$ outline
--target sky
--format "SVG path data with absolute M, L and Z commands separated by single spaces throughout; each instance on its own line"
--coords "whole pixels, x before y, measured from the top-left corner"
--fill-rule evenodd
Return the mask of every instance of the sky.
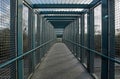
M 3 28 L 10 28 L 10 4 L 9 0 L 0 0 L 0 26 L 1 30 Z

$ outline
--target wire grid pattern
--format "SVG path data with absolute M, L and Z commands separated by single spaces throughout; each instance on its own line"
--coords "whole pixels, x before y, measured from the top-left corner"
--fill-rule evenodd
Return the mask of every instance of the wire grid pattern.
M 116 49 L 116 57 L 119 57 L 120 60 L 120 7 L 119 3 L 120 5 L 120 0 L 115 0 L 115 34 L 116 46 L 115 51 Z
M 29 41 L 28 30 L 28 16 L 29 18 L 28 13 L 29 12 L 27 7 L 25 6 L 23 6 L 23 17 L 22 21 L 23 25 L 22 28 L 23 26 L 23 53 L 27 53 L 25 52 L 29 51 L 29 43 L 30 45 Z M 30 54 L 24 57 L 24 79 L 27 79 L 30 74 L 31 74 L 31 69 L 32 71 L 31 66 L 31 62 L 32 64 L 31 58 L 31 54 Z
M 40 16 L 38 15 L 36 15 L 35 20 L 37 24 L 36 29 L 36 38 L 35 36 L 36 40 L 36 47 L 40 45 L 40 25 L 39 27 L 40 23 Z M 35 53 L 36 57 L 36 66 L 40 61 L 40 48 L 36 50 L 36 55 Z
M 116 59 L 120 60 L 120 0 L 115 0 L 115 50 L 116 56 L 115 54 Z M 120 64 L 117 64 L 116 62 L 115 67 L 115 79 L 120 79 Z
M 101 5 L 97 5 L 99 6 L 95 7 L 94 12 L 94 46 L 96 51 L 101 52 L 101 44 L 102 46 L 101 42 L 102 30 L 102 25 L 101 27 L 102 21 L 101 23 L 102 18 L 101 11 Z M 98 78 L 101 79 L 100 76 L 101 78 L 101 57 L 95 54 L 94 61 L 94 71 Z
M 4 63 L 9 60 L 15 58 L 16 54 L 16 50 L 15 37 L 15 30 L 11 29 L 10 24 L 10 0 L 0 0 L 0 64 Z M 0 79 L 15 79 L 16 75 L 15 76 L 16 72 L 16 68 L 15 65 L 16 67 L 16 62 L 12 63 L 8 65 L 3 68 L 0 69 Z
M 101 22 L 102 24 L 101 20 L 102 16 L 101 18 L 101 5 L 97 6 L 94 10 L 94 29 L 95 43 L 95 50 L 98 50 L 96 51 L 101 52 L 101 39 L 102 29 Z
M 26 1 L 30 4 L 89 4 L 94 0 L 24 0 Z

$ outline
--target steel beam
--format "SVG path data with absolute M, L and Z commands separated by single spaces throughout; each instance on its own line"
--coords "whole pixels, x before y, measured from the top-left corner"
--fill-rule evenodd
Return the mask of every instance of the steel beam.
M 94 50 L 94 9 L 90 9 L 88 15 L 88 25 L 87 23 L 88 32 L 87 41 L 88 39 L 87 43 L 88 41 L 87 47 Z M 88 51 L 88 55 L 87 64 L 87 69 L 90 74 L 92 74 L 94 71 L 94 61 L 93 63 L 94 59 L 94 53 L 90 51 Z
M 75 11 L 42 11 L 38 14 L 80 14 L 85 13 L 83 12 L 79 11 L 81 12 Z
M 102 54 L 105 54 L 103 55 L 108 56 L 108 30 L 109 26 L 108 17 L 108 0 L 102 0 Z M 109 79 L 108 76 L 108 59 L 102 57 L 102 64 L 101 68 L 102 66 L 101 71 L 101 79 Z
M 88 4 L 34 4 L 33 3 L 32 8 L 36 9 L 41 8 L 83 8 L 87 9 L 91 6 Z
M 102 54 L 105 54 L 103 55 L 108 56 L 112 58 L 115 58 L 115 20 L 114 22 L 115 16 L 115 11 L 114 6 L 115 8 L 114 1 L 115 0 L 102 0 Z M 113 61 L 109 60 L 106 58 L 102 58 L 102 67 L 101 72 L 102 70 L 101 75 L 101 79 L 115 79 L 115 63 Z
M 46 18 L 46 20 L 76 20 L 78 18 L 54 18 L 50 17 L 52 18 Z
M 80 26 L 81 30 L 81 36 L 80 34 L 81 40 L 81 45 L 85 46 L 84 45 L 84 30 L 85 22 L 84 24 L 85 20 L 84 15 L 83 13 L 81 16 L 81 28 Z M 81 62 L 84 63 L 85 57 L 85 53 L 83 48 L 81 48 L 80 52 L 81 50 Z
M 44 18 L 51 19 L 76 19 L 78 17 L 72 16 L 44 16 Z
M 65 22 L 63 21 L 69 21 L 67 22 L 71 21 L 70 22 L 75 20 L 48 20 L 48 21 L 52 22 L 50 21 L 54 22 L 58 21 L 62 22 L 61 21 Z
M 81 15 L 79 14 L 43 14 L 42 16 L 46 17 L 47 16 L 68 16 L 69 17 L 74 16 L 79 17 Z
M 115 0 L 109 0 L 108 5 L 108 15 L 110 16 L 109 19 L 109 33 L 110 31 L 109 36 L 109 57 L 113 58 L 114 60 L 115 56 Z M 109 71 L 109 75 L 108 79 L 115 79 L 115 62 L 109 60 L 109 69 L 108 73 Z
M 23 2 L 22 1 L 24 0 L 16 0 L 17 2 L 17 55 L 19 56 L 23 54 L 23 39 L 22 26 L 22 16 L 23 6 Z M 23 67 L 24 69 L 23 64 L 24 64 L 22 59 L 20 59 L 20 61 L 19 59 L 17 63 L 19 64 L 17 64 L 18 68 L 18 71 L 17 74 L 18 72 L 17 76 L 18 78 L 16 79 L 24 79 L 24 71 Z

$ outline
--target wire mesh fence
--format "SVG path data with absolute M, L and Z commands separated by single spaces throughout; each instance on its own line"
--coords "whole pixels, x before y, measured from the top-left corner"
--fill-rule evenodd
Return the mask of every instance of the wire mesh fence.
M 13 30 L 16 28 L 14 27 L 10 24 L 10 18 L 11 20 L 10 15 L 11 15 L 10 10 L 10 0 L 0 0 L 0 64 L 5 63 L 7 61 L 16 57 L 16 43 L 15 39 L 16 35 L 15 32 L 17 31 Z M 14 62 L 8 65 L 3 68 L 0 68 L 0 79 L 15 79 L 16 77 L 16 62 Z
M 115 58 L 119 60 L 120 60 L 120 6 L 119 3 L 120 5 L 120 0 L 115 0 Z M 120 77 L 119 72 L 120 74 L 120 64 L 115 63 L 115 79 L 119 79 Z

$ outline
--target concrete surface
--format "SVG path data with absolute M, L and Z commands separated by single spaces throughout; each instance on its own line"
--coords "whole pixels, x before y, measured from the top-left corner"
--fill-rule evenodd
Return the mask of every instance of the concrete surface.
M 53 46 L 48 53 L 44 59 L 41 63 L 39 67 L 36 70 L 31 78 L 32 79 L 93 79 L 85 70 L 84 68 L 79 62 L 72 54 L 69 49 L 64 45 L 66 44 L 61 43 L 57 43 L 53 45 Z

